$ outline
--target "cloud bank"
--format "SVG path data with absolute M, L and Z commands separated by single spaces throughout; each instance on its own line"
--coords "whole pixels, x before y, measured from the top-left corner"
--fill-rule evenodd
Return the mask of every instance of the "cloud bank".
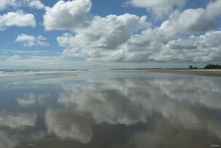
M 220 8 L 221 4 L 220 0 L 210 2 L 205 8 L 187 9 L 183 11 L 174 10 L 170 12 L 168 18 L 158 26 L 154 26 L 148 22 L 147 16 L 142 16 L 140 17 L 132 14 L 114 15 L 109 15 L 105 17 L 95 16 L 89 19 L 87 16 L 91 8 L 91 2 L 87 0 L 84 3 L 80 1 L 67 1 L 69 2 L 60 1 L 51 8 L 48 7 L 44 16 L 44 25 L 46 30 L 70 30 L 74 33 L 65 33 L 61 36 L 57 37 L 58 44 L 65 48 L 62 53 L 62 56 L 67 57 L 82 57 L 89 61 L 118 62 L 175 62 L 200 63 L 217 62 L 217 59 L 220 55 L 220 45 L 216 44 L 220 41 L 220 30 L 214 30 L 217 26 L 217 17 L 219 17 L 221 13 Z M 133 0 L 128 2 L 137 7 L 151 8 L 155 10 L 165 7 L 165 9 L 171 9 L 174 5 L 183 6 L 186 2 L 186 0 L 181 0 L 177 1 L 171 0 L 165 0 L 153 2 L 138 0 Z M 78 7 L 78 11 L 69 8 L 72 4 Z M 195 35 L 197 33 L 201 33 L 201 36 Z M 181 37 L 184 35 L 188 37 Z
M 0 62 L 3 65 L 9 65 L 6 62 L 17 56 L 17 65 L 28 65 L 26 61 L 37 61 L 45 63 L 50 62 L 46 59 L 50 57 L 58 67 L 73 60 L 72 62 L 79 59 L 85 62 L 91 63 L 95 62 L 100 63 L 161 63 L 162 65 L 166 63 L 169 65 L 173 63 L 187 65 L 192 64 L 196 64 L 204 65 L 210 63 L 220 63 L 221 46 L 219 43 L 221 39 L 220 21 L 221 11 L 221 0 L 215 0 L 209 2 L 203 6 L 195 7 L 187 5 L 191 1 L 185 0 L 157 0 L 153 1 L 141 0 L 127 0 L 121 1 L 130 9 L 146 9 L 147 11 L 143 15 L 128 13 L 109 14 L 105 15 L 94 13 L 92 0 L 69 0 L 67 1 L 61 0 L 49 6 L 45 6 L 40 0 L 2 0 L 0 3 L 0 11 L 8 11 L 0 16 L 0 31 L 6 31 L 14 27 L 29 27 L 39 29 L 40 26 L 44 31 L 38 36 L 27 33 L 18 33 L 14 43 L 18 42 L 27 47 L 40 46 L 48 51 L 52 51 L 53 55 L 45 54 L 44 58 L 30 55 L 25 57 L 20 55 L 5 55 Z M 30 14 L 34 11 L 24 11 L 23 8 L 39 11 L 35 9 L 42 9 L 43 13 L 40 19 L 38 15 Z M 49 49 L 49 42 L 56 50 Z M 59 46 L 55 48 L 55 44 Z M 44 37 L 47 36 L 48 40 Z

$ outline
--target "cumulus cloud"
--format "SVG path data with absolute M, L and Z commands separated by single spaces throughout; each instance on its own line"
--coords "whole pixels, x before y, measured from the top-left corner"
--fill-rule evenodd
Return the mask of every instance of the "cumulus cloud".
M 207 5 L 206 10 L 207 12 L 207 16 L 211 17 L 215 17 L 220 16 L 221 12 L 220 8 L 221 6 L 221 0 L 214 0 L 216 1 L 212 1 Z
M 144 0 L 128 0 L 126 3 L 136 7 L 142 8 L 146 8 L 148 10 L 152 10 L 159 16 L 161 16 L 163 14 L 168 14 L 171 9 L 175 6 L 183 6 L 186 2 L 188 0 L 156 0 L 152 1 Z
M 210 31 L 216 29 L 218 23 L 217 19 L 221 14 L 220 5 L 221 7 L 221 0 L 211 1 L 205 8 L 187 9 L 183 11 L 179 10 L 173 10 L 178 6 L 184 6 L 187 0 L 158 0 L 154 1 L 134 0 L 127 0 L 128 3 L 136 7 L 140 7 L 155 11 L 157 13 L 165 13 L 170 12 L 167 19 L 161 22 L 158 26 L 148 23 L 148 19 L 145 15 L 140 17 L 132 14 L 114 15 L 108 15 L 104 17 L 89 14 L 93 3 L 89 0 L 79 0 L 67 1 L 61 0 L 51 7 L 46 7 L 44 17 L 43 24 L 46 30 L 68 30 L 73 32 L 67 32 L 62 35 L 57 37 L 58 46 L 64 47 L 60 60 L 66 57 L 79 57 L 88 61 L 123 62 L 175 62 L 177 63 L 181 61 L 187 64 L 194 62 L 201 62 L 205 63 L 218 61 L 218 57 L 220 54 L 219 47 L 215 41 L 219 42 L 219 31 Z M 33 20 L 29 19 L 21 21 L 19 14 L 19 19 L 15 22 L 16 19 L 7 18 L 11 14 L 16 12 L 11 12 L 4 15 L 0 16 L 0 30 L 3 30 L 10 26 L 36 26 L 33 14 L 26 14 L 21 11 L 17 11 L 24 15 L 32 16 Z M 49 45 L 43 36 L 36 37 L 29 35 L 22 34 L 17 37 L 16 41 L 23 43 L 24 46 L 32 46 L 36 45 L 41 46 L 47 46 Z M 43 8 L 43 4 L 38 0 L 26 0 L 26 5 L 31 5 L 37 8 Z M 202 37 L 209 38 L 209 34 L 216 34 L 216 39 L 211 35 L 211 38 L 216 40 L 209 43 Z M 9 3 L 5 0 L 0 3 L 0 8 L 6 7 Z M 15 0 L 9 0 L 14 4 Z M 23 1 L 19 2 L 24 5 Z M 197 33 L 202 35 L 199 37 Z M 192 35 L 197 34 L 196 37 Z M 203 44 L 209 44 L 208 46 Z
M 146 16 L 140 17 L 135 15 L 127 14 L 118 16 L 114 15 L 109 15 L 104 18 L 97 16 L 91 21 L 91 25 L 86 28 L 77 30 L 77 35 L 73 36 L 69 33 L 66 33 L 62 36 L 57 38 L 59 45 L 66 48 L 62 54 L 64 56 L 75 56 L 85 57 L 89 60 L 92 58 L 98 59 L 98 57 L 102 57 L 107 60 L 110 58 L 104 56 L 112 53 L 117 56 L 121 53 L 114 53 L 117 51 L 107 51 L 110 50 L 116 50 L 120 46 L 128 41 L 133 33 L 141 30 L 146 28 L 150 26 L 146 21 Z
M 171 13 L 169 19 L 163 22 L 159 28 L 159 31 L 164 32 L 162 33 L 169 34 L 171 38 L 172 37 L 178 34 L 194 33 L 199 32 L 203 32 L 208 31 L 214 29 L 217 25 L 216 18 L 221 15 L 220 6 L 221 8 L 221 1 L 219 0 L 215 0 L 217 1 L 211 2 L 207 5 L 205 9 L 203 8 L 191 9 L 187 9 L 182 12 L 174 11 Z
M 15 8 L 16 4 L 16 2 L 15 4 L 16 0 L 1 0 L 0 3 L 0 10 L 4 10 L 5 9 L 9 6 L 14 6 Z
M 66 2 L 62 0 L 60 0 L 52 7 L 46 7 L 46 11 L 43 17 L 44 18 L 44 22 L 43 23 L 46 30 L 64 30 L 68 29 L 75 30 L 75 29 L 84 27 L 88 25 L 88 19 L 87 14 L 90 10 L 92 5 L 90 0 L 78 0 L 68 1 Z
M 67 56 L 78 57 L 76 56 L 85 57 L 89 61 L 108 61 L 123 62 L 121 61 L 128 62 L 145 62 L 149 61 L 149 62 L 153 61 L 158 62 L 170 62 L 174 61 L 178 62 L 180 61 L 188 63 L 200 63 L 217 62 L 219 61 L 218 57 L 220 56 L 220 44 L 219 44 L 221 37 L 221 31 L 211 31 L 204 34 L 200 36 L 194 36 L 192 35 L 187 38 L 182 38 L 173 40 L 169 40 L 167 36 L 160 32 L 156 29 L 149 29 L 144 31 L 139 35 L 133 35 L 128 41 L 123 44 L 119 46 L 114 50 L 107 50 L 103 49 L 103 50 L 95 48 L 87 48 L 83 46 L 83 49 L 75 48 L 75 46 L 72 41 L 74 37 L 69 36 L 69 38 L 67 33 L 61 38 L 57 38 L 60 43 L 60 45 L 65 46 L 71 46 L 63 51 L 63 56 Z
M 23 44 L 23 46 L 29 46 L 27 47 L 36 46 L 49 46 L 49 43 L 45 41 L 47 40 L 47 39 L 41 35 L 37 36 L 39 37 L 33 37 L 35 36 L 24 34 L 22 34 L 18 36 L 15 41 L 18 42 L 24 43 Z
M 24 7 L 29 7 L 39 9 L 44 9 L 45 6 L 44 5 L 40 0 L 1 0 L 0 5 L 0 10 L 3 10 L 8 8 L 9 7 L 17 8 Z
M 221 4 L 220 0 L 217 0 L 209 3 L 205 8 L 187 9 L 181 12 L 177 10 L 171 12 L 168 19 L 164 21 L 158 26 L 153 27 L 148 24 L 145 16 L 141 17 L 130 14 L 118 15 L 120 16 L 113 15 L 109 15 L 105 17 L 96 16 L 91 20 L 89 25 L 85 29 L 78 28 L 73 36 L 71 33 L 65 33 L 57 38 L 59 45 L 65 48 L 61 55 L 65 57 L 82 57 L 89 61 L 124 62 L 177 62 L 182 61 L 188 64 L 192 62 L 199 62 L 204 63 L 217 61 L 217 57 L 220 55 L 219 46 L 214 42 L 219 42 L 219 31 L 210 31 L 217 27 L 216 19 L 220 16 L 221 13 L 219 9 Z M 167 5 L 165 6 L 171 7 L 177 5 L 181 6 L 186 1 L 174 1 L 170 0 L 149 2 L 150 1 L 131 1 L 131 3 L 135 3 L 147 7 L 157 7 Z M 207 41 L 208 38 L 212 38 L 215 40 L 211 42 Z M 201 36 L 192 36 L 197 33 L 201 33 Z M 176 46 L 171 44 L 183 44 Z M 209 46 L 204 46 L 204 44 L 209 44 Z M 183 34 L 187 35 L 184 38 Z
M 186 39 L 182 39 L 172 40 L 163 46 L 161 51 L 150 56 L 149 58 L 155 61 L 176 61 L 200 63 L 218 62 L 219 60 L 220 54 L 221 56 L 220 47 L 221 47 L 219 43 L 221 40 L 221 31 L 210 31 L 212 32 L 207 32 L 207 33 L 200 36 L 190 36 Z
M 8 27 L 13 26 L 25 27 L 29 26 L 34 27 L 36 26 L 36 22 L 33 14 L 26 13 L 20 10 L 16 12 L 9 12 L 6 14 L 0 15 L 0 30 L 5 30 L 7 26 Z
M 181 19 L 180 24 L 184 26 L 183 28 L 176 28 L 177 23 L 167 24 L 169 21 L 164 22 L 160 27 L 150 28 L 143 31 L 139 34 L 130 35 L 130 37 L 125 41 L 120 44 L 109 44 L 114 47 L 112 51 L 108 50 L 108 46 L 99 47 L 97 43 L 102 43 L 101 40 L 96 40 L 89 42 L 84 42 L 84 37 L 80 33 L 73 37 L 71 34 L 65 34 L 61 37 L 58 37 L 57 40 L 60 46 L 66 47 L 62 54 L 63 56 L 82 57 L 86 58 L 89 61 L 99 61 L 130 62 L 153 62 L 151 61 L 160 62 L 180 62 L 180 61 L 188 63 L 200 63 L 219 62 L 220 50 L 220 44 L 219 44 L 221 37 L 221 31 L 210 31 L 203 34 L 199 36 L 190 35 L 186 38 L 180 38 L 171 40 L 170 38 L 180 34 L 179 32 L 195 32 L 200 30 L 209 29 L 212 25 L 207 25 L 204 22 L 202 25 L 198 25 L 195 22 L 187 24 L 185 19 Z M 191 19 L 194 17 L 186 17 Z M 215 24 L 213 20 L 211 24 Z M 89 39 L 88 35 L 85 39 Z M 196 29 L 197 26 L 202 26 L 200 27 Z M 203 9 L 199 9 L 200 12 Z M 83 38 L 77 38 L 81 36 Z M 108 41 L 107 39 L 102 41 Z
M 133 32 L 137 31 L 144 28 L 148 27 L 150 25 L 146 22 L 146 18 L 145 16 L 141 17 L 139 17 L 135 15 L 128 14 L 124 14 L 119 16 L 113 15 L 106 16 L 105 18 L 100 18 L 102 17 L 96 16 L 92 21 L 90 26 L 84 29 L 77 31 L 77 35 L 73 37 L 71 34 L 66 33 L 62 36 L 61 37 L 57 37 L 57 40 L 60 46 L 67 47 L 80 47 L 88 49 L 89 48 L 104 49 L 115 49 L 120 45 L 128 40 Z
M 214 29 L 216 26 L 215 18 L 207 16 L 206 10 L 201 8 L 197 8 L 199 9 L 189 9 L 185 10 L 181 13 L 177 11 L 175 11 L 171 14 L 169 19 L 163 22 L 159 28 L 159 31 L 163 33 L 168 35 L 168 37 L 172 37 L 177 35 L 178 34 L 187 34 L 199 32 L 202 32 Z
M 33 8 L 40 9 L 44 9 L 45 7 L 43 3 L 39 0 L 32 0 L 29 2 L 29 6 Z

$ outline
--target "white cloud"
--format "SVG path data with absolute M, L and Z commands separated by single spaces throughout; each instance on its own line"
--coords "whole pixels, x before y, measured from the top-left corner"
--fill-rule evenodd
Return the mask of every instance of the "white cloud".
M 67 47 L 82 47 L 88 49 L 86 48 L 108 49 L 115 49 L 120 45 L 128 40 L 133 32 L 137 31 L 144 28 L 148 27 L 150 25 L 146 22 L 146 18 L 145 16 L 141 17 L 139 17 L 135 15 L 127 14 L 126 14 L 118 16 L 114 15 L 110 15 L 103 18 L 96 16 L 91 23 L 91 25 L 86 28 L 82 29 L 80 29 L 76 32 L 79 33 L 74 37 L 70 34 L 65 34 L 61 37 L 57 37 L 57 40 L 60 46 Z
M 220 62 L 219 58 L 221 55 L 221 50 L 220 52 L 221 45 L 219 44 L 221 41 L 221 31 L 210 31 L 212 32 L 207 32 L 207 33 L 198 37 L 199 36 L 190 36 L 190 37 L 186 39 L 182 39 L 172 40 L 163 46 L 162 47 L 160 52 L 151 55 L 150 58 L 151 59 L 155 61 L 162 61 L 166 62 L 170 61 L 185 62 L 201 63 Z
M 78 0 L 68 1 L 66 2 L 62 0 L 59 0 L 51 9 L 50 7 L 46 7 L 46 12 L 43 17 L 44 18 L 44 22 L 43 23 L 45 27 L 46 30 L 58 30 L 75 29 L 84 27 L 88 25 L 87 11 L 88 12 L 89 12 L 91 8 L 91 4 L 92 5 L 90 0 Z
M 106 16 L 105 18 L 100 18 L 102 17 L 97 16 L 91 21 L 91 25 L 86 28 L 82 29 L 78 29 L 77 34 L 74 36 L 68 33 L 66 33 L 62 36 L 61 37 L 57 37 L 57 40 L 60 46 L 65 47 L 66 47 L 62 54 L 64 56 L 77 56 L 89 58 L 93 58 L 100 57 L 104 56 L 104 59 L 109 60 L 104 54 L 114 53 L 116 51 L 107 51 L 110 50 L 114 50 L 120 46 L 128 41 L 133 33 L 142 29 L 146 28 L 150 26 L 146 21 L 146 16 L 140 17 L 139 17 L 135 15 L 128 14 L 124 14 L 119 16 L 113 15 Z M 84 48 L 81 50 L 79 49 Z
M 0 10 L 4 10 L 5 9 L 9 6 L 17 7 L 16 6 L 16 0 L 1 0 L 0 3 Z
M 26 13 L 20 10 L 16 12 L 8 12 L 7 14 L 1 15 L 0 16 L 0 30 L 5 30 L 7 26 L 8 27 L 13 26 L 25 27 L 29 26 L 34 27 L 36 26 L 36 22 L 33 14 Z
M 207 16 L 212 17 L 216 17 L 221 15 L 221 8 L 220 10 L 221 4 L 221 0 L 214 0 L 216 1 L 212 1 L 207 5 L 206 9 L 207 13 Z
M 177 11 L 175 11 L 171 14 L 169 19 L 163 22 L 159 28 L 159 31 L 163 33 L 168 35 L 168 37 L 172 37 L 177 35 L 178 34 L 187 34 L 191 33 L 202 32 L 214 29 L 216 26 L 215 18 L 213 17 L 209 17 L 206 10 L 201 8 L 197 8 L 199 9 L 189 9 L 185 10 L 181 13 L 180 13 Z
M 165 33 L 163 34 L 168 34 L 169 37 L 172 37 L 178 34 L 195 33 L 199 32 L 203 32 L 208 31 L 213 29 L 218 26 L 217 25 L 216 18 L 220 16 L 221 14 L 221 9 L 220 11 L 221 4 L 221 0 L 217 0 L 213 2 L 211 2 L 207 5 L 205 9 L 203 8 L 191 9 L 187 9 L 182 12 L 181 13 L 177 11 L 173 11 L 170 15 L 169 19 L 163 22 L 159 28 L 159 31 Z
M 127 0 L 130 4 L 137 7 L 141 7 L 154 10 L 156 12 L 171 12 L 167 20 L 163 21 L 159 26 L 151 26 L 148 22 L 146 16 L 140 17 L 132 14 L 114 15 L 108 15 L 104 17 L 91 15 L 90 12 L 92 5 L 91 0 L 77 0 L 69 1 L 59 0 L 54 6 L 46 7 L 43 24 L 46 30 L 66 30 L 73 31 L 73 33 L 65 33 L 61 36 L 58 36 L 57 39 L 59 46 L 64 47 L 61 57 L 55 57 L 57 64 L 59 59 L 61 64 L 65 61 L 61 58 L 70 57 L 80 57 L 86 59 L 88 61 L 123 62 L 174 62 L 178 63 L 179 61 L 186 62 L 210 62 L 217 61 L 219 54 L 220 56 L 219 48 L 214 46 L 218 43 L 212 42 L 208 43 L 211 47 L 204 48 L 203 43 L 207 41 L 195 36 L 193 41 L 197 42 L 197 45 L 190 45 L 195 43 L 191 43 L 190 38 L 192 34 L 200 33 L 202 36 L 206 36 L 211 33 L 213 34 L 213 31 L 207 32 L 217 27 L 217 19 L 221 14 L 220 5 L 221 7 L 221 0 L 211 1 L 205 8 L 189 9 L 182 11 L 174 10 L 173 13 L 171 8 L 182 6 L 186 3 L 186 0 L 158 0 L 154 1 L 134 0 Z M 24 43 L 24 46 L 32 46 L 36 45 L 43 46 L 48 46 L 48 44 L 42 36 L 36 37 L 29 35 L 22 34 L 17 37 L 16 41 Z M 0 19 L 0 28 L 3 30 L 10 26 L 19 26 L 18 23 L 8 25 Z M 32 1 L 28 0 L 25 5 L 31 2 L 37 7 L 43 7 L 38 0 Z M 6 1 L 2 1 L 1 7 L 8 5 Z M 187 49 L 178 49 L 179 46 L 185 47 Z M 28 26 L 35 26 L 35 21 L 34 24 Z M 21 4 L 25 2 L 24 1 L 20 1 Z M 34 57 L 35 60 L 40 57 Z M 209 52 L 213 50 L 213 54 Z M 3 14 L 0 18 L 3 18 Z M 219 38 L 215 39 L 219 41 Z M 14 19 L 9 20 L 14 21 Z
M 67 39 L 65 40 L 61 40 L 65 42 L 60 42 L 64 46 L 71 46 L 65 49 L 62 54 L 63 56 L 72 57 L 85 57 L 88 61 L 121 62 L 174 62 L 179 63 L 177 62 L 196 63 L 202 63 L 207 64 L 211 62 L 220 62 L 219 58 L 221 55 L 220 47 L 221 37 L 221 31 L 211 31 L 204 34 L 200 36 L 190 36 L 186 38 L 181 38 L 173 40 L 169 40 L 167 36 L 158 31 L 158 29 L 149 29 L 144 31 L 139 35 L 134 35 L 126 42 L 119 46 L 114 50 L 110 50 L 93 48 L 86 46 L 82 46 L 83 49 L 75 48 L 75 44 Z M 73 40 L 73 37 L 69 38 Z
M 29 7 L 39 9 L 44 9 L 45 6 L 44 5 L 40 0 L 1 0 L 0 3 L 0 10 L 3 10 L 9 8 L 7 7 L 12 7 L 17 9 L 18 8 L 25 7 Z
M 43 3 L 39 0 L 33 0 L 29 2 L 29 6 L 33 8 L 40 9 L 44 9 L 45 7 Z
M 82 57 L 88 60 L 86 61 L 127 62 L 175 62 L 177 63 L 181 61 L 187 64 L 192 63 L 201 63 L 206 64 L 209 62 L 220 62 L 219 58 L 220 54 L 220 47 L 218 43 L 220 42 L 220 31 L 209 31 L 216 27 L 216 19 L 221 13 L 218 6 L 221 5 L 221 0 L 217 0 L 208 4 L 205 9 L 201 8 L 193 9 L 187 9 L 182 12 L 174 11 L 170 14 L 169 18 L 158 27 L 148 28 L 148 24 L 145 16 L 140 18 L 134 15 L 128 14 L 121 15 L 119 16 L 111 15 L 104 17 L 95 16 L 90 25 L 83 29 L 77 29 L 75 37 L 69 33 L 62 34 L 64 35 L 56 38 L 60 46 L 65 47 L 62 56 L 73 57 Z M 191 35 L 199 32 L 203 34 L 200 37 Z M 146 29 L 137 34 L 136 35 L 135 29 L 139 30 Z M 184 33 L 187 37 L 182 36 Z
M 22 42 L 24 46 L 29 46 L 27 47 L 36 46 L 49 46 L 49 43 L 44 41 L 47 40 L 45 37 L 41 36 L 41 35 L 37 37 L 37 38 L 31 35 L 22 34 L 18 36 L 15 41 L 18 42 Z
M 144 31 L 139 35 L 135 34 L 136 35 L 131 35 L 129 31 L 125 29 L 126 32 L 130 34 L 128 38 L 118 44 L 113 45 L 111 38 L 112 36 L 112 32 L 111 32 L 105 36 L 100 36 L 100 40 L 96 41 L 96 40 L 89 42 L 90 38 L 94 39 L 93 38 L 92 34 L 96 36 L 96 31 L 92 31 L 92 30 L 88 29 L 88 33 L 90 30 L 91 32 L 91 37 L 90 37 L 89 33 L 82 34 L 84 35 L 79 34 L 79 36 L 85 36 L 86 39 L 89 38 L 87 41 L 88 41 L 83 43 L 84 37 L 80 38 L 76 39 L 78 35 L 77 34 L 74 38 L 69 34 L 64 34 L 63 37 L 58 37 L 57 39 L 59 43 L 60 46 L 63 46 L 67 48 L 62 52 L 63 56 L 69 56 L 78 57 L 76 56 L 84 57 L 88 60 L 91 61 L 95 60 L 96 61 L 113 61 L 118 62 L 122 61 L 135 62 L 148 61 L 148 57 L 152 54 L 156 52 L 159 52 L 163 45 L 168 41 L 158 30 L 148 29 Z M 95 45 L 103 44 L 106 43 L 106 47 L 104 46 L 99 48 L 99 46 L 96 47 Z M 120 27 L 116 27 L 114 32 L 118 32 L 118 29 L 123 27 L 122 26 Z M 113 33 L 113 37 L 116 34 L 118 33 Z M 106 38 L 110 39 L 109 43 Z M 113 48 L 110 48 L 112 44 Z M 83 48 L 81 49 L 77 48 L 79 47 Z M 103 34 L 107 33 L 105 32 L 105 30 Z M 108 49 L 113 49 L 111 50 L 106 50 Z
M 152 10 L 159 16 L 167 14 L 172 10 L 173 6 L 183 6 L 186 2 L 188 0 L 129 0 L 125 3 L 128 3 L 132 5 L 133 6 L 142 8 L 146 8 L 148 10 Z

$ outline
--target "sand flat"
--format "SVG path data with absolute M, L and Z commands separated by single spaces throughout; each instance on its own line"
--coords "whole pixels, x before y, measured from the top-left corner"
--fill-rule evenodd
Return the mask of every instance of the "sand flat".
M 213 145 L 219 146 L 221 142 L 221 117 L 220 113 L 221 107 L 221 79 L 218 77 L 202 77 L 195 75 L 182 75 L 147 72 L 146 69 L 142 71 L 137 70 L 117 71 L 94 71 L 85 73 L 69 74 L 37 74 L 31 77 L 15 76 L 1 77 L 7 80 L 0 83 L 0 147 L 17 148 L 71 148 L 75 147 L 80 148 L 89 148 L 93 147 L 100 148 L 121 148 L 132 147 L 141 148 L 145 147 L 164 148 L 186 148 L 193 147 L 197 148 L 210 147 Z
M 211 76 L 221 76 L 221 69 L 151 69 L 147 71 L 152 72 L 165 73 L 169 73 L 184 74 L 198 75 Z

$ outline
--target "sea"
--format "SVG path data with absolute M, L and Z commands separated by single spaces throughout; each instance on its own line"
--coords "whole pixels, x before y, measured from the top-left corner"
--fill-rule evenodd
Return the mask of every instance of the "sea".
M 198 148 L 221 147 L 221 77 L 160 73 L 149 72 L 145 70 L 0 70 L 0 148 L 91 148 Z

